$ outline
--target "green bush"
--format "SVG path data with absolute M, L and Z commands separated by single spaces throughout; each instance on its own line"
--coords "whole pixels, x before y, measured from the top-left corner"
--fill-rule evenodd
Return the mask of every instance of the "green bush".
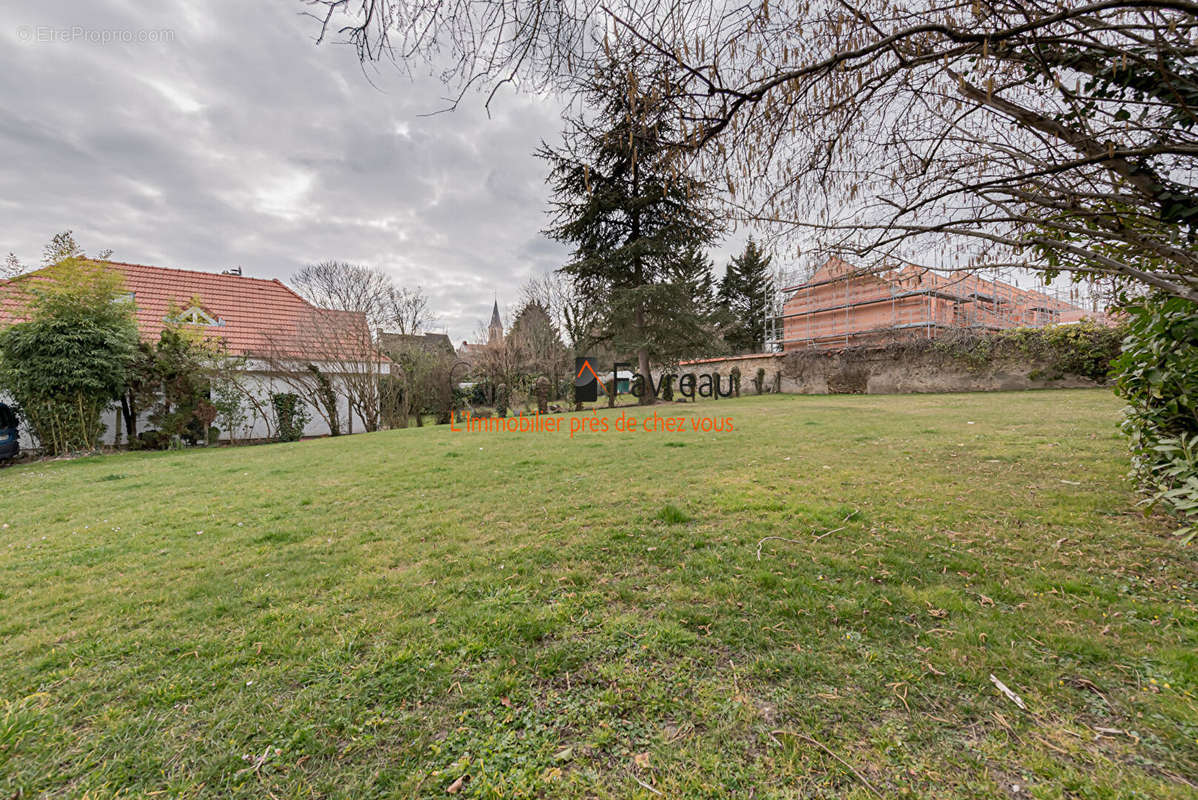
M 494 396 L 494 385 L 487 379 L 482 379 L 475 382 L 470 390 L 469 401 L 470 405 L 481 407 L 490 405 Z
M 217 348 L 197 332 L 178 325 L 168 325 L 161 333 L 153 352 L 151 385 L 157 393 L 148 420 L 165 434 L 170 442 L 185 440 L 192 445 L 206 441 L 204 415 L 214 410 L 209 401 L 211 366 L 217 356 Z
M 227 378 L 215 379 L 211 384 L 210 399 L 217 412 L 217 418 L 228 432 L 229 443 L 233 444 L 238 433 L 245 425 L 250 416 L 245 403 L 245 393 L 236 382 Z M 244 359 L 240 359 L 236 363 L 244 365 Z M 214 425 L 213 429 L 220 430 Z
M 509 399 L 508 387 L 504 384 L 499 384 L 496 390 L 496 399 L 495 403 L 497 416 L 503 419 L 507 415 Z
M 953 330 L 931 342 L 934 349 L 966 364 L 970 369 L 980 370 L 1002 360 L 1038 361 L 1044 364 L 1046 368 L 1033 370 L 1033 376 L 1040 379 L 1055 379 L 1069 374 L 1104 383 L 1110 375 L 1112 362 L 1118 357 L 1124 332 L 1121 328 L 1113 328 L 1086 321 L 1074 324 L 1018 328 L 996 332 L 978 332 L 965 329 Z
M 298 395 L 294 393 L 271 393 L 270 398 L 276 417 L 276 440 L 283 442 L 298 441 L 302 437 L 304 429 L 310 418 L 309 412 Z
M 70 258 L 39 273 L 39 277 L 16 279 L 28 287 L 27 321 L 15 324 L 0 332 L 0 387 L 8 392 L 46 455 L 97 450 L 103 429 L 100 416 L 120 394 L 139 341 L 130 303 L 122 301 L 124 292 L 120 276 L 90 262 Z
M 169 435 L 165 434 L 161 431 L 153 429 L 152 430 L 142 431 L 137 434 L 137 437 L 129 442 L 130 449 L 137 450 L 149 450 L 166 449 L 170 441 Z
M 1133 473 L 1151 506 L 1159 507 L 1181 520 L 1178 533 L 1186 543 L 1198 535 L 1198 304 L 1178 297 L 1152 297 L 1127 308 L 1130 319 L 1123 343 L 1123 353 L 1114 364 L 1118 394 L 1128 401 L 1123 428 L 1131 443 Z

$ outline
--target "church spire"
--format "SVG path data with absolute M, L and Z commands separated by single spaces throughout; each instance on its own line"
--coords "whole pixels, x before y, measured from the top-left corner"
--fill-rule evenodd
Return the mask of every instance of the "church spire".
M 498 344 L 502 342 L 503 338 L 503 326 L 498 307 L 497 298 L 493 307 L 492 317 L 488 329 L 488 344 Z

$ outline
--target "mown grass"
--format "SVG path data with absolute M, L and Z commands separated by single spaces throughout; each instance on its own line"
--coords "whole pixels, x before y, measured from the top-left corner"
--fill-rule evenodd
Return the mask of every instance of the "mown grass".
M 731 416 L 736 430 L 717 434 L 463 434 L 436 427 L 266 447 L 124 455 L 0 470 L 0 796 L 343 797 L 686 797 L 1193 797 L 1198 767 L 1198 632 L 1193 554 L 1133 508 L 1116 400 L 1104 390 L 981 395 L 748 398 L 667 409 L 672 413 Z M 992 673 L 1024 699 L 1022 711 L 989 682 Z

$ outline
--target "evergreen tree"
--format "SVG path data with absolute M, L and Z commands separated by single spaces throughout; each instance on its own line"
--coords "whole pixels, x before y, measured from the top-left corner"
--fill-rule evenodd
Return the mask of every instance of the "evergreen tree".
M 772 279 L 769 270 L 773 256 L 764 254 L 755 241 L 750 237 L 743 254 L 733 257 L 720 284 L 719 300 L 731 320 L 725 336 L 730 349 L 738 353 L 763 351 L 765 336 L 765 315 L 768 302 L 768 294 L 772 287 Z
M 674 263 L 672 279 L 683 287 L 691 299 L 696 312 L 709 317 L 717 309 L 716 292 L 716 282 L 713 262 L 700 246 L 695 245 L 686 249 Z
M 640 375 L 650 375 L 650 361 L 668 361 L 702 351 L 709 329 L 688 296 L 691 287 L 676 280 L 679 256 L 711 243 L 716 231 L 704 184 L 677 168 L 676 151 L 663 144 L 672 127 L 659 100 L 664 88 L 637 84 L 633 71 L 613 57 L 607 70 L 594 74 L 585 92 L 588 107 L 598 109 L 596 117 L 577 125 L 562 150 L 542 147 L 538 154 L 550 163 L 553 223 L 546 234 L 574 248 L 572 259 L 562 270 L 573 282 L 578 295 L 597 310 L 599 333 L 617 352 L 636 353 Z M 641 402 L 648 404 L 656 400 L 652 392 L 642 392 Z
M 693 246 L 683 251 L 673 265 L 671 279 L 679 288 L 680 298 L 680 313 L 685 313 L 698 327 L 689 353 L 678 353 L 679 357 L 687 355 L 716 356 L 727 350 L 721 331 L 728 325 L 727 315 L 717 297 L 717 281 L 712 260 L 699 246 Z

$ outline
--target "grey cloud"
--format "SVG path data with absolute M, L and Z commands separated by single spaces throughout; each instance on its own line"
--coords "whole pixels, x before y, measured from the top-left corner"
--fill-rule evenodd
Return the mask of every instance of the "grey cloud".
M 0 37 L 0 247 L 35 263 L 48 236 L 67 227 L 92 251 L 111 246 L 122 260 L 209 269 L 241 264 L 250 275 L 284 278 L 305 262 L 336 257 L 387 267 L 405 284 L 423 284 L 454 341 L 471 336 L 497 292 L 502 306 L 513 303 L 524 277 L 562 264 L 564 250 L 540 236 L 546 202 L 543 164 L 531 155 L 541 140 L 556 137 L 561 109 L 550 99 L 505 97 L 488 120 L 478 97 L 456 113 L 422 116 L 443 106 L 444 89 L 434 79 L 409 80 L 388 65 L 364 74 L 349 48 L 332 44 L 315 47 L 313 23 L 286 2 L 261 5 L 235 2 L 156 3 L 147 8 L 109 1 L 31 5 L 8 14 Z M 172 29 L 174 41 L 138 44 L 20 41 L 21 26 L 63 29 L 75 25 L 96 29 Z

